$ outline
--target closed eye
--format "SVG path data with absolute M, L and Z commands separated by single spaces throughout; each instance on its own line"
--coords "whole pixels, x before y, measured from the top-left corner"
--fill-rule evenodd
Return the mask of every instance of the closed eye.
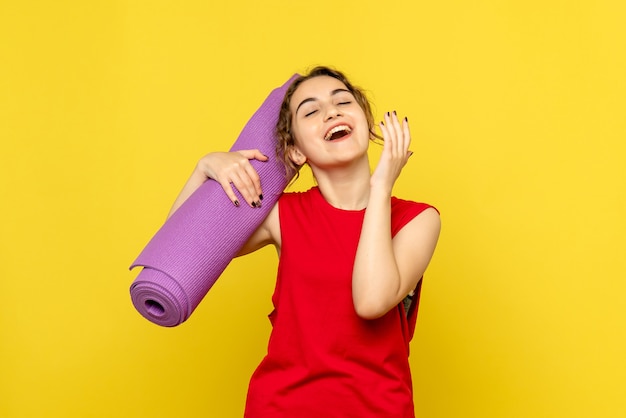
M 317 110 L 313 110 L 309 112 L 304 115 L 306 117 L 310 116 L 317 112 Z
M 337 104 L 341 105 L 345 105 L 353 103 L 350 101 L 345 101 L 344 102 L 340 102 Z

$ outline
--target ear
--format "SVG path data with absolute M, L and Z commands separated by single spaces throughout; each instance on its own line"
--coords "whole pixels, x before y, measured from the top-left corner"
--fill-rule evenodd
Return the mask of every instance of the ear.
M 291 145 L 288 150 L 288 154 L 291 161 L 295 163 L 296 165 L 301 166 L 305 164 L 307 160 L 306 156 L 303 154 L 301 152 L 295 145 Z

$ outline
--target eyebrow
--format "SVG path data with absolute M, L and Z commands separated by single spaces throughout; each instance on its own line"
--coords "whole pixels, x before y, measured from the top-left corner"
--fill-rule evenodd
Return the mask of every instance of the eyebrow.
M 301 106 L 308 102 L 317 101 L 317 99 L 313 97 L 309 97 L 311 98 L 307 98 L 300 102 L 296 109 L 295 113 L 296 115 L 298 111 Z M 345 92 L 350 93 L 352 93 L 348 90 L 343 88 L 340 88 L 333 90 L 330 95 L 333 96 L 339 93 Z

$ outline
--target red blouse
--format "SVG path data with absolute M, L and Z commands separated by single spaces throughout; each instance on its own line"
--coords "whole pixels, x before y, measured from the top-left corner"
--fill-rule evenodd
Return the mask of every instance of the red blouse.
M 351 211 L 334 208 L 323 198 L 318 187 L 303 193 L 285 193 L 279 201 L 279 213 L 282 241 L 276 288 L 272 299 L 275 309 L 269 316 L 273 327 L 269 342 L 267 354 L 251 378 L 245 412 L 247 418 L 286 417 L 290 418 L 375 417 L 414 418 L 411 374 L 408 361 L 409 345 L 415 326 L 421 280 L 407 315 L 402 304 L 376 320 L 361 319 L 355 312 L 352 299 L 352 271 L 365 210 Z M 430 205 L 394 198 L 392 202 L 392 236 Z

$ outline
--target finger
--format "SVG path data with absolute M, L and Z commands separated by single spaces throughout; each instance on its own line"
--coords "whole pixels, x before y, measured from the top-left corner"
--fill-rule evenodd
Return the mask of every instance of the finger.
M 414 152 L 410 151 L 409 152 L 409 148 L 411 143 L 411 137 L 410 130 L 408 122 L 408 117 L 405 117 L 403 120 L 402 126 L 404 134 L 404 136 L 406 139 L 406 143 L 405 152 L 409 153 L 408 157 L 409 156 Z
M 394 131 L 396 135 L 396 139 L 394 151 L 396 156 L 404 156 L 403 148 L 405 144 L 404 143 L 403 131 L 399 121 L 397 115 L 396 111 L 394 110 L 391 118 Z
M 386 137 L 384 134 L 384 141 L 385 143 L 384 150 L 387 149 L 387 151 L 393 155 L 395 150 L 396 138 L 396 133 L 393 124 L 392 117 L 389 111 L 384 115 L 386 131 Z
M 248 164 L 244 165 L 244 169 L 252 184 L 252 188 L 249 192 L 257 196 L 257 202 L 260 207 L 260 202 L 263 198 L 261 183 L 261 181 L 257 171 L 252 165 L 248 163 Z
M 269 157 L 257 149 L 252 149 L 248 150 L 242 150 L 238 153 L 247 159 L 241 162 L 240 165 L 249 177 L 251 183 L 246 180 L 248 179 L 243 180 L 245 176 L 241 178 L 244 182 L 251 196 L 253 196 L 252 202 L 254 207 L 260 207 L 263 196 L 260 178 L 255 168 L 250 164 L 249 160 L 255 159 L 264 162 L 269 160 Z
M 242 172 L 236 172 L 232 173 L 231 177 L 231 181 L 235 187 L 246 201 L 251 207 L 255 207 L 260 206 L 260 202 L 253 183 L 248 174 L 245 170 Z
M 230 182 L 229 182 L 225 180 L 221 180 L 223 181 L 219 181 L 219 183 L 222 187 L 228 197 L 233 204 L 238 207 L 240 206 L 240 203 L 238 199 L 231 186 Z
M 383 138 L 383 155 L 387 152 L 389 152 L 389 148 L 390 144 L 393 141 L 388 137 L 390 136 L 389 131 L 384 121 L 379 122 L 379 127 L 381 131 Z
M 261 161 L 266 161 L 270 158 L 269 157 L 262 153 L 260 150 L 256 149 L 252 149 L 248 150 L 243 150 L 239 151 L 240 154 L 249 160 L 254 159 Z

